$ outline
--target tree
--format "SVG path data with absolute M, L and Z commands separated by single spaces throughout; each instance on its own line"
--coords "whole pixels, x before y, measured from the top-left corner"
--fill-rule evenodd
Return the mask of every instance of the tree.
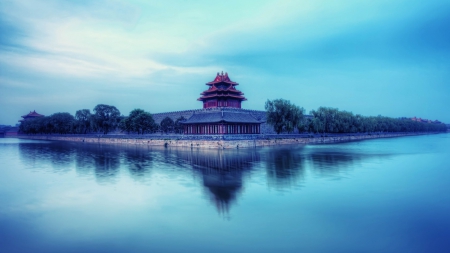
M 139 134 L 150 133 L 154 132 L 157 128 L 157 126 L 152 116 L 149 112 L 144 112 L 137 115 L 137 116 L 132 119 L 132 126 L 133 130 L 137 132 Z
M 132 124 L 130 117 L 128 116 L 129 117 L 124 117 L 119 123 L 119 129 L 123 131 L 128 133 L 128 134 L 133 131 L 131 124 Z
M 293 104 L 289 107 L 291 107 L 289 116 L 288 127 L 286 127 L 286 129 L 289 133 L 293 132 L 296 127 L 299 131 L 303 128 L 304 120 L 304 109 Z
M 119 123 L 120 119 L 120 111 L 114 106 L 99 104 L 94 109 L 94 113 L 92 117 L 92 120 L 93 124 L 97 130 L 103 132 L 103 134 L 106 134 L 111 131 L 116 129 Z
M 267 123 L 273 126 L 275 131 L 279 134 L 284 131 L 290 133 L 294 131 L 294 129 L 298 127 L 301 123 L 303 119 L 303 115 L 304 109 L 295 105 L 290 103 L 290 101 L 282 99 L 276 99 L 272 101 L 267 100 L 265 106 L 266 111 L 267 115 Z
M 186 121 L 186 117 L 185 119 L 182 115 L 181 117 L 177 118 L 174 124 L 174 129 L 175 133 L 176 133 L 180 134 L 184 132 L 184 127 L 182 123 L 182 122 Z
M 52 128 L 51 132 L 61 134 L 67 134 L 72 132 L 72 130 L 73 124 L 75 119 L 74 118 L 71 114 L 66 112 L 61 112 L 63 113 L 56 113 L 51 115 L 50 118 L 50 123 L 52 127 Z
M 167 134 L 168 132 L 172 132 L 174 128 L 174 121 L 169 117 L 167 117 L 163 119 L 160 124 L 160 128 L 163 132 Z
M 130 112 L 129 116 L 122 119 L 120 123 L 120 128 L 122 131 L 126 131 L 127 133 L 134 132 L 141 134 L 154 132 L 157 128 L 157 126 L 151 114 L 141 109 L 134 109 L 134 110 Z
M 299 123 L 297 126 L 298 132 L 301 133 L 307 131 L 309 131 L 310 125 L 312 121 L 312 119 L 308 118 L 303 118 Z
M 89 131 L 91 130 L 91 118 L 92 116 L 89 109 L 84 109 L 76 111 L 75 118 L 75 132 L 85 134 Z

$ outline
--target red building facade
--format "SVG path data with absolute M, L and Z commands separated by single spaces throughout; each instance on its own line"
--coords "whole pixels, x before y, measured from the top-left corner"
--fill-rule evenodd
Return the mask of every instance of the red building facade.
M 188 119 L 184 123 L 184 134 L 213 135 L 240 134 L 259 134 L 261 131 L 260 126 L 262 121 L 254 117 L 249 111 L 241 109 L 241 102 L 246 100 L 243 93 L 234 87 L 239 84 L 230 80 L 227 73 L 223 74 L 218 73 L 215 79 L 211 82 L 206 83 L 209 87 L 209 89 L 201 93 L 201 97 L 198 100 L 203 102 L 203 110 L 195 113 Z

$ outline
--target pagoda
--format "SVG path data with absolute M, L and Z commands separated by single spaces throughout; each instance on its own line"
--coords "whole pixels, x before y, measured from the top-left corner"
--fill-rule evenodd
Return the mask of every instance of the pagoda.
M 182 122 L 184 126 L 184 134 L 207 135 L 247 134 L 260 134 L 260 126 L 263 122 L 260 118 L 256 118 L 250 111 L 241 109 L 241 102 L 246 100 L 243 93 L 234 87 L 239 84 L 230 80 L 227 73 L 223 74 L 218 73 L 216 77 L 213 81 L 206 83 L 209 87 L 209 89 L 201 93 L 201 97 L 197 99 L 203 102 L 203 109 L 193 113 L 186 121 Z
M 38 113 L 34 110 L 32 113 L 30 110 L 30 113 L 26 115 L 20 116 L 24 119 L 19 120 L 19 122 L 22 122 L 33 119 L 40 117 L 44 117 L 45 116 Z
M 240 84 L 230 80 L 227 73 L 223 74 L 223 71 L 220 75 L 218 72 L 216 78 L 212 81 L 205 84 L 210 88 L 201 93 L 202 97 L 198 98 L 199 101 L 203 101 L 203 108 L 229 107 L 234 108 L 241 108 L 241 102 L 247 100 L 243 95 L 245 95 L 234 87 Z

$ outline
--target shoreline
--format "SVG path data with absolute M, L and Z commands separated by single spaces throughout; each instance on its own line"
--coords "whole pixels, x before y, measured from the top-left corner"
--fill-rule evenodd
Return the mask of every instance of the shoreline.
M 248 148 L 283 145 L 335 143 L 355 141 L 371 139 L 386 138 L 435 134 L 440 134 L 432 132 L 433 133 L 388 133 L 366 134 L 335 134 L 331 135 L 327 134 L 323 135 L 272 135 L 268 136 L 264 135 L 255 135 L 243 136 L 239 139 L 238 137 L 229 138 L 222 136 L 206 136 L 208 137 L 188 136 L 192 138 L 184 136 L 169 135 L 156 137 L 152 136 L 133 137 L 125 135 L 118 136 L 108 135 L 87 136 L 35 135 L 21 135 L 15 136 L 12 138 L 39 140 L 60 141 L 93 143 L 106 144 L 115 144 L 138 145 L 173 147 L 190 147 L 214 149 Z

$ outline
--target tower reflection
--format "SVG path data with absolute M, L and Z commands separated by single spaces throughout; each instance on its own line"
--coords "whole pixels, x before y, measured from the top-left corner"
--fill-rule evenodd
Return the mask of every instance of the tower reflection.
M 253 167 L 257 163 L 261 160 L 260 155 L 255 149 L 241 150 L 206 150 L 192 149 L 188 150 L 184 149 L 174 149 L 173 151 L 177 157 L 183 160 L 193 167 L 194 172 L 199 174 L 202 180 L 206 195 L 215 206 L 220 214 L 228 214 L 231 205 L 237 201 L 238 196 L 242 193 L 244 186 L 243 182 L 246 175 Z

